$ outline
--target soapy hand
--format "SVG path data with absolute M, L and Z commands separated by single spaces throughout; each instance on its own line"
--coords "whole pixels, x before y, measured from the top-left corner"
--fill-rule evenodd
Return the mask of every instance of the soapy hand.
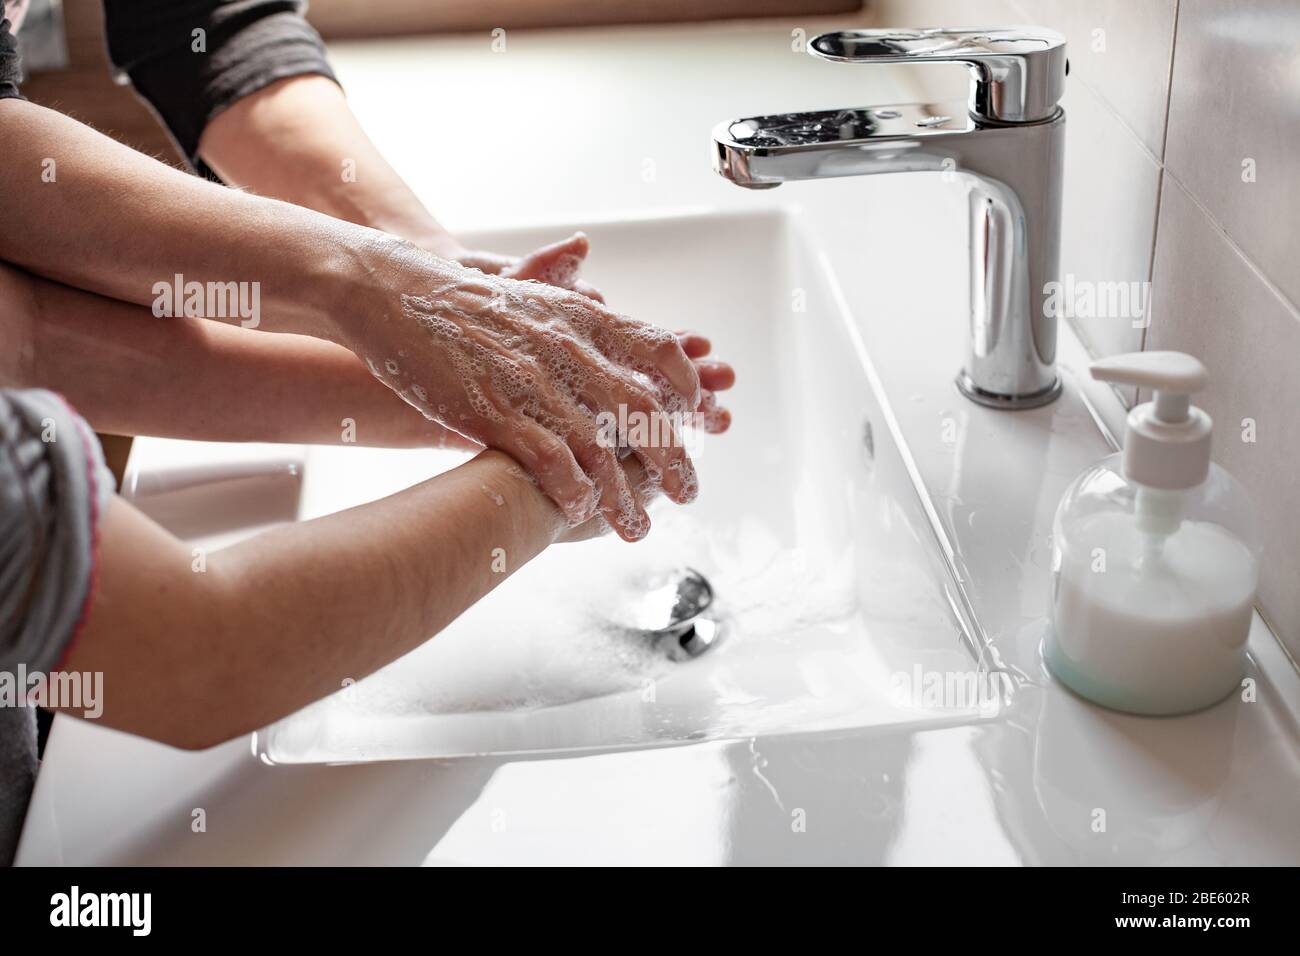
M 590 244 L 585 234 L 579 232 L 568 238 L 542 247 L 524 256 L 517 257 L 479 250 L 469 250 L 448 236 L 441 237 L 436 245 L 424 245 L 438 254 L 485 273 L 518 279 L 537 281 L 578 292 L 603 304 L 606 300 L 600 290 L 580 278 L 578 274 L 590 250 Z M 725 363 L 705 358 L 712 348 L 709 340 L 696 333 L 682 330 L 677 333 L 679 341 L 688 357 L 694 361 L 702 379 L 703 388 L 701 402 L 693 424 L 709 433 L 720 433 L 730 425 L 730 413 L 717 405 L 714 392 L 731 387 L 734 382 L 734 373 Z
M 576 233 L 571 237 L 538 249 L 524 256 L 517 257 L 479 250 L 471 250 L 457 244 L 432 251 L 484 273 L 522 280 L 534 280 L 558 287 L 572 290 L 602 303 L 606 300 L 599 290 L 579 277 L 578 273 L 589 251 L 589 241 L 583 233 Z
M 575 526 L 599 515 L 627 541 L 642 538 L 650 527 L 643 503 L 597 423 L 598 413 L 637 415 L 659 422 L 678 422 L 699 411 L 706 429 L 719 427 L 721 412 L 701 388 L 701 373 L 675 334 L 612 312 L 594 299 L 569 289 L 487 273 L 440 261 L 435 268 L 411 247 L 393 271 L 398 286 L 393 303 L 344 340 L 367 363 L 372 373 L 425 415 L 479 443 L 505 451 L 519 462 Z M 696 472 L 674 429 L 653 431 L 676 440 L 661 441 L 619 437 L 638 458 L 650 481 L 678 503 L 691 501 L 697 493 Z M 575 249 L 586 241 L 579 236 L 518 260 L 510 270 L 515 276 L 544 275 L 572 283 L 576 278 Z
M 462 264 L 486 273 L 517 279 L 537 281 L 578 292 L 603 304 L 606 300 L 600 291 L 577 275 L 591 248 L 587 237 L 580 232 L 564 240 L 544 246 L 524 256 L 516 257 L 483 251 L 469 250 L 455 242 L 447 251 L 449 256 Z M 676 334 L 684 352 L 694 363 L 701 377 L 702 395 L 694 424 L 709 433 L 720 433 L 730 426 L 730 413 L 717 405 L 714 393 L 731 387 L 735 374 L 729 365 L 705 358 L 711 350 L 711 342 L 699 333 L 683 330 Z
M 684 350 L 694 363 L 699 373 L 705 397 L 701 404 L 709 406 L 710 412 L 702 411 L 695 416 L 695 425 L 712 434 L 722 433 L 730 426 L 731 417 L 728 411 L 716 403 L 713 393 L 730 388 L 735 383 L 734 371 L 725 363 L 705 358 L 711 350 L 711 343 L 704 336 L 688 331 L 680 331 L 676 334 Z M 625 476 L 644 509 L 659 493 L 660 489 L 637 456 L 628 454 L 619 461 Z M 583 541 L 608 533 L 611 529 L 603 517 L 598 516 L 564 532 L 558 540 L 569 543 Z

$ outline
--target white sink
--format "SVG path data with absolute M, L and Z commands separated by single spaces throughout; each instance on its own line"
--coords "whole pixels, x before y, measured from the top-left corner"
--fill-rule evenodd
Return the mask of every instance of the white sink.
M 930 209 L 911 245 L 861 226 L 851 207 L 806 205 L 803 211 L 696 215 L 594 227 L 592 275 L 626 311 L 708 332 L 739 370 L 733 432 L 696 443 L 704 493 L 690 508 L 661 505 L 649 540 L 554 547 L 425 646 L 377 674 L 255 735 L 200 754 L 183 753 L 88 722 L 56 718 L 20 850 L 20 863 L 487 862 L 686 860 L 815 862 L 1288 863 L 1300 858 L 1292 797 L 1300 780 L 1294 668 L 1258 615 L 1250 638 L 1250 695 L 1183 718 L 1151 719 L 1107 712 L 1072 696 L 1043 671 L 1039 649 L 1048 621 L 1052 510 L 1070 479 L 1109 448 L 1091 417 L 1123 420 L 1114 396 L 1086 392 L 1083 346 L 1065 330 L 1059 361 L 1067 391 L 1055 405 L 1013 414 L 972 406 L 951 387 L 960 345 L 964 248 Z M 215 548 L 277 522 L 311 517 L 384 495 L 456 464 L 456 456 L 431 452 L 182 443 L 139 440 L 124 484 L 143 506 L 197 547 Z M 596 618 L 638 574 L 687 563 L 708 574 L 729 619 L 723 643 L 694 660 L 675 664 L 596 625 Z M 873 191 L 867 212 L 897 222 L 932 196 L 922 185 Z M 474 237 L 484 245 L 522 250 L 554 235 L 554 229 Z M 193 807 L 222 817 L 222 837 L 191 836 Z M 792 812 L 822 821 L 805 832 L 791 829 Z M 669 293 L 682 312 L 662 313 Z
M 1122 426 L 1125 408 L 1087 378 L 1085 348 L 1063 322 L 1057 358 L 1067 389 L 1055 405 L 1016 414 L 975 407 L 951 387 L 968 335 L 969 203 L 939 173 L 795 183 L 754 194 L 716 178 L 701 157 L 708 129 L 721 117 L 866 99 L 893 103 L 915 98 L 901 71 L 841 72 L 790 53 L 786 26 L 755 24 L 535 33 L 505 57 L 485 57 L 476 38 L 333 45 L 354 108 L 385 153 L 458 235 L 470 224 L 579 221 L 595 238 L 590 273 L 625 311 L 710 331 L 739 370 L 735 431 L 698 451 L 705 495 L 690 509 L 663 508 L 651 540 L 630 547 L 610 541 L 583 553 L 558 547 L 417 655 L 256 737 L 193 754 L 61 715 L 55 718 L 17 859 L 24 865 L 548 863 L 1293 865 L 1300 857 L 1294 795 L 1300 790 L 1300 676 L 1259 617 L 1250 637 L 1252 701 L 1234 698 L 1199 714 L 1160 720 L 1110 713 L 1073 696 L 1043 671 L 1039 651 L 1049 612 L 1052 511 L 1074 475 L 1110 450 L 1091 416 Z M 434 454 L 139 441 L 131 458 L 152 512 L 201 547 L 216 547 L 268 523 L 321 513 L 407 485 L 453 463 Z M 582 562 L 588 591 L 606 599 L 599 576 L 665 555 L 701 566 L 741 621 L 720 647 L 677 668 L 635 657 L 612 667 L 610 649 L 559 625 L 574 609 L 573 584 L 522 623 L 509 611 Z M 537 152 L 527 178 L 510 167 L 518 124 L 480 124 L 478 148 L 444 150 L 446 123 L 413 125 L 390 90 L 469 80 L 506 97 L 524 91 L 529 135 L 562 138 L 572 149 Z M 1014 676 L 1014 696 L 998 715 L 918 708 L 891 692 L 892 672 L 963 675 L 973 668 L 947 604 L 949 562 L 982 653 Z M 695 216 L 596 228 L 589 220 L 687 203 L 714 210 L 799 207 L 802 212 Z M 489 750 L 531 752 L 528 756 L 268 766 L 267 761 L 333 761 Z M 530 686 L 568 704 L 492 711 L 462 709 Z M 650 150 L 643 136 L 613 136 L 589 118 L 614 111 L 660 133 Z M 797 617 L 786 581 L 816 581 L 824 617 Z M 557 236 L 559 228 L 474 238 L 518 250 Z M 771 582 L 769 628 L 741 599 Z M 892 440 L 877 394 L 888 395 L 908 456 Z M 451 126 L 475 123 L 479 104 L 450 104 Z M 802 573 L 781 575 L 773 554 L 805 555 Z M 857 334 L 876 363 L 881 391 L 864 374 Z M 216 467 L 221 489 L 175 470 Z M 863 456 L 863 420 L 873 422 L 874 463 Z M 193 832 L 194 809 L 205 809 L 211 833 Z M 823 421 L 799 422 L 806 408 L 832 409 Z M 912 491 L 909 470 L 930 490 L 924 505 Z M 647 672 L 657 678 L 653 703 L 640 697 Z M 807 312 L 792 313 L 795 287 L 808 294 Z M 662 69 L 665 42 L 676 52 L 671 76 Z M 303 459 L 301 491 L 285 465 Z M 719 741 L 667 747 L 696 733 Z M 835 286 L 855 315 L 847 327 Z M 165 470 L 167 493 L 147 481 Z
M 257 746 L 268 763 L 330 762 L 608 748 L 905 723 L 966 721 L 995 713 L 1000 701 L 986 696 L 932 710 L 908 691 L 919 660 L 927 671 L 975 675 L 975 658 L 953 609 L 953 590 L 861 342 L 841 305 L 829 270 L 803 238 L 797 213 L 775 211 L 687 216 L 588 227 L 595 251 L 588 272 L 618 310 L 667 326 L 700 330 L 738 370 L 738 385 L 725 398 L 734 413 L 734 427 L 724 437 L 696 436 L 691 445 L 703 482 L 699 500 L 685 508 L 662 502 L 653 509 L 654 531 L 635 546 L 611 538 L 551 548 L 428 643 L 378 673 L 276 724 L 258 736 Z M 607 624 L 605 614 L 634 581 L 684 563 L 709 578 L 723 612 L 723 639 L 699 658 L 678 662 Z M 318 447 L 307 451 L 301 517 L 311 518 L 378 498 L 453 466 L 463 458 L 448 452 Z M 559 234 L 551 229 L 474 236 L 481 247 L 523 252 Z

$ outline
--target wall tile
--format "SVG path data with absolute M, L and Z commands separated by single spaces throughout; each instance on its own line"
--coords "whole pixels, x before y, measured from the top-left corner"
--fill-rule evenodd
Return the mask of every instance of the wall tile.
M 1204 205 L 1235 242 L 1295 304 L 1300 304 L 1297 225 L 1300 220 L 1300 105 L 1300 5 L 1293 0 L 1181 0 L 1166 167 Z M 1243 182 L 1244 160 L 1254 160 L 1256 182 Z
M 1179 349 L 1199 356 L 1209 368 L 1211 384 L 1196 400 L 1215 419 L 1214 458 L 1248 487 L 1259 509 L 1266 549 L 1259 602 L 1275 631 L 1293 654 L 1300 654 L 1300 484 L 1300 427 L 1295 420 L 1300 406 L 1300 379 L 1293 370 L 1300 355 L 1300 315 L 1266 282 L 1181 186 L 1166 177 L 1161 204 L 1148 349 Z M 1257 441 L 1242 442 L 1242 419 L 1255 420 Z
M 1145 283 L 1149 280 L 1161 170 L 1132 134 L 1087 86 L 1070 84 L 1062 104 L 1068 118 L 1061 263 L 1062 278 L 1073 274 L 1075 281 Z M 1093 355 L 1103 356 L 1141 349 L 1145 330 L 1129 315 L 1074 318 L 1073 324 Z
M 873 26 L 1003 26 L 1023 23 L 1047 26 L 1067 36 L 1070 65 L 1070 83 L 1088 85 L 1158 160 L 1163 157 L 1177 6 L 1177 0 L 876 0 L 871 6 Z M 917 70 L 927 94 L 941 98 L 965 96 L 966 80 L 964 69 Z
M 1158 159 L 1163 153 L 1177 4 L 1176 0 L 1010 0 L 1021 22 L 1041 24 L 1057 30 L 1067 37 L 1071 79 L 1087 84 L 1134 132 L 1148 150 Z
M 870 0 L 868 7 L 873 16 L 873 26 L 928 27 L 985 27 L 1004 26 L 1017 21 L 1013 0 Z

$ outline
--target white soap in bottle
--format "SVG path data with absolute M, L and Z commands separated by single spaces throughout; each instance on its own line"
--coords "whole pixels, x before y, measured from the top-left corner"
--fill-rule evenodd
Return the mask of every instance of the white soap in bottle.
M 1049 671 L 1080 695 L 1112 709 L 1154 716 L 1190 712 L 1216 703 L 1240 686 L 1258 575 L 1257 531 L 1250 497 L 1232 475 L 1210 461 L 1211 418 L 1188 399 L 1206 384 L 1206 369 L 1197 359 L 1183 353 L 1154 351 L 1121 355 L 1092 364 L 1093 378 L 1155 391 L 1153 401 L 1137 406 L 1128 414 L 1124 451 L 1101 461 L 1080 475 L 1066 492 L 1055 515 L 1052 626 L 1043 648 Z

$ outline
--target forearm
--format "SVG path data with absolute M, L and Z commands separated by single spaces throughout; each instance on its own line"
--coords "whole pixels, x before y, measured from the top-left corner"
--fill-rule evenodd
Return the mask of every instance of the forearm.
M 209 122 L 200 141 L 201 156 L 228 183 L 350 221 L 398 235 L 440 255 L 453 257 L 460 246 L 439 224 L 372 143 L 347 105 L 345 95 L 334 82 L 321 76 L 300 76 L 278 81 L 236 102 Z
M 20 228 L 0 231 L 0 257 L 44 276 L 124 301 L 145 304 L 173 277 L 184 280 L 187 316 L 190 290 L 240 285 L 241 313 L 245 283 L 267 308 L 260 328 L 313 335 L 348 347 L 387 386 L 440 422 L 486 446 L 502 449 L 519 462 L 574 523 L 601 512 L 628 541 L 643 537 L 650 525 L 595 422 L 625 407 L 648 416 L 696 411 L 703 399 L 699 373 L 674 334 L 616 313 L 572 284 L 586 248 L 582 235 L 524 258 L 511 274 L 491 275 L 424 251 L 409 241 L 293 205 L 220 187 L 172 171 L 65 118 L 22 101 L 0 101 L 0 142 L 17 144 L 0 171 L 0 190 Z M 697 494 L 696 474 L 680 442 L 635 444 L 635 451 L 655 470 L 669 498 L 684 503 Z M 59 156 L 56 181 L 31 187 L 44 157 Z
M 191 550 L 118 499 L 102 521 L 99 583 L 87 627 L 63 665 L 63 670 L 104 672 L 104 724 L 182 747 L 206 747 L 261 727 L 380 668 L 424 642 L 557 538 L 564 528 L 558 513 L 503 454 L 487 451 L 461 467 L 389 498 L 313 521 L 288 526 L 206 557 L 206 571 L 195 573 Z
M 296 206 L 221 187 L 170 168 L 57 113 L 24 101 L 0 101 L 0 140 L 6 144 L 6 159 L 0 166 L 0 191 L 6 198 L 6 228 L 0 231 L 0 258 L 52 279 L 128 302 L 151 306 L 157 297 L 155 285 L 181 275 L 186 283 L 256 283 L 261 311 L 259 328 L 341 339 L 357 317 L 339 306 L 352 303 L 402 249 L 394 238 Z M 439 261 L 429 256 L 425 264 L 436 274 Z M 240 323 L 241 316 L 207 316 Z
M 0 335 L 24 344 L 14 386 L 51 388 L 62 393 L 101 433 L 222 441 L 249 441 L 329 444 L 347 440 L 363 445 L 474 448 L 475 444 L 423 416 L 375 378 L 351 352 L 334 344 L 299 335 L 273 335 L 186 317 L 158 319 L 142 308 L 26 276 L 28 315 L 0 315 Z

